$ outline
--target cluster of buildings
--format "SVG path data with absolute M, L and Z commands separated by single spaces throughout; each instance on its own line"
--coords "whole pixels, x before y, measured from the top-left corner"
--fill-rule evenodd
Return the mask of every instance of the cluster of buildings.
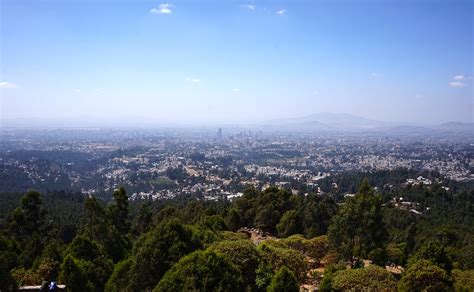
M 376 136 L 308 136 L 259 135 L 250 131 L 230 135 L 220 128 L 217 133 L 176 131 L 141 131 L 121 130 L 106 132 L 88 131 L 77 133 L 42 132 L 8 136 L 0 144 L 0 175 L 6 180 L 22 180 L 22 185 L 42 189 L 67 188 L 95 194 L 109 193 L 119 186 L 125 186 L 133 199 L 144 198 L 158 199 L 169 198 L 182 194 L 195 194 L 209 200 L 223 198 L 232 199 L 240 196 L 246 187 L 251 186 L 260 189 L 270 185 L 275 185 L 298 192 L 298 186 L 304 184 L 310 192 L 321 192 L 319 181 L 336 174 L 351 171 L 393 170 L 400 168 L 435 171 L 452 180 L 463 181 L 474 180 L 473 144 L 461 139 L 448 142 L 424 137 L 409 138 Z M 407 180 L 406 184 L 416 184 L 430 185 L 432 181 L 422 177 Z

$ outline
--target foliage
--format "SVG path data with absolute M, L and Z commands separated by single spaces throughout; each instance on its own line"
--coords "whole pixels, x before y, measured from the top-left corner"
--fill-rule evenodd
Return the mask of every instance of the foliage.
M 339 250 L 342 255 L 349 259 L 355 257 L 367 257 L 370 251 L 377 248 L 383 247 L 387 234 L 382 218 L 381 205 L 381 197 L 375 194 L 368 184 L 367 180 L 363 181 L 358 193 L 355 197 L 346 199 L 343 205 L 337 214 L 333 219 L 333 222 L 329 230 L 329 238 L 332 246 Z
M 231 209 L 230 209 L 226 218 L 226 222 L 229 229 L 233 231 L 237 231 L 242 225 L 241 218 L 238 212 L 233 208 Z
M 85 291 L 87 287 L 92 287 L 92 284 L 88 281 L 84 271 L 81 270 L 76 261 L 72 256 L 66 256 L 61 266 L 61 271 L 60 278 L 61 282 L 65 284 L 71 291 Z
M 424 245 L 411 257 L 409 261 L 408 266 L 410 266 L 414 263 L 422 259 L 428 260 L 429 261 L 448 272 L 448 275 L 452 269 L 452 262 L 450 258 L 447 254 L 445 248 L 433 242 L 429 242 Z
M 358 269 L 349 269 L 335 272 L 335 273 L 332 279 L 332 287 L 337 290 L 350 290 L 354 289 L 358 291 L 368 290 L 369 291 L 394 290 L 395 282 L 393 277 L 390 272 L 381 267 L 374 265 L 370 265 L 366 267 Z
M 451 279 L 446 271 L 427 260 L 422 259 L 415 262 L 404 272 L 401 279 L 399 283 L 399 287 L 400 291 L 442 291 L 449 290 L 452 284 L 452 280 Z
M 336 263 L 328 264 L 326 267 L 324 271 L 324 275 L 319 287 L 319 290 L 325 292 L 333 291 L 332 283 L 333 281 L 334 275 L 337 271 L 341 271 L 346 270 L 346 264 L 343 262 L 338 262 L 340 263 Z
M 108 215 L 110 219 L 112 224 L 117 230 L 120 234 L 125 235 L 128 233 L 130 226 L 128 215 L 128 198 L 125 189 L 121 187 L 113 192 L 113 197 L 114 201 L 112 205 L 110 205 L 108 211 Z
M 243 277 L 244 281 L 250 288 L 254 288 L 256 276 L 255 272 L 258 268 L 260 259 L 259 254 L 253 243 L 248 240 L 240 240 L 232 241 L 227 240 L 218 242 L 210 246 L 208 250 L 217 252 L 230 260 L 240 271 Z
M 153 219 L 153 215 L 150 207 L 150 203 L 146 202 L 141 204 L 138 215 L 135 218 L 132 223 L 132 231 L 133 235 L 138 236 L 148 231 Z
M 474 289 L 474 270 L 472 270 L 462 271 L 456 269 L 452 271 L 452 275 L 454 280 L 454 287 L 456 291 L 473 291 Z
M 328 252 L 328 245 L 329 245 L 327 236 L 323 235 L 309 239 L 307 239 L 300 235 L 293 235 L 289 237 L 282 239 L 281 242 L 288 246 L 288 247 L 299 251 L 315 260 L 315 262 L 319 262 Z
M 131 289 L 129 287 L 130 278 L 129 280 L 129 271 L 132 267 L 133 263 L 131 258 L 130 258 L 117 263 L 111 276 L 107 282 L 105 286 L 105 291 L 111 291 L 109 292 L 118 291 L 134 291 Z
M 285 212 L 276 226 L 277 231 L 279 236 L 282 237 L 287 237 L 293 234 L 295 234 L 300 233 L 302 229 L 301 226 L 300 219 L 297 211 L 295 210 L 291 210 Z
M 19 286 L 30 285 L 34 285 L 42 280 L 41 279 L 35 272 L 24 268 L 22 266 L 21 268 L 17 268 L 12 270 L 12 276 L 17 284 Z
M 262 261 L 267 265 L 272 268 L 274 273 L 284 266 L 290 269 L 294 274 L 298 281 L 302 281 L 306 275 L 306 262 L 301 252 L 282 246 L 275 245 L 270 242 L 263 242 L 258 246 L 258 250 L 260 254 Z
M 78 236 L 73 241 L 66 251 L 66 256 L 63 262 L 63 266 L 69 267 L 73 274 L 62 275 L 74 282 L 77 278 L 84 280 L 88 283 L 87 285 L 94 287 L 94 291 L 102 291 L 106 282 L 113 270 L 113 264 L 101 247 L 94 241 L 84 236 Z
M 167 272 L 155 288 L 154 291 L 240 291 L 243 283 L 239 269 L 223 256 L 211 251 L 197 251 L 183 258 Z
M 268 292 L 298 292 L 299 290 L 299 286 L 296 278 L 294 275 L 287 267 L 283 266 L 278 271 L 272 279 L 270 284 L 267 289 Z
M 133 248 L 132 255 L 132 263 L 129 270 L 130 288 L 139 289 L 153 288 L 167 271 L 184 256 L 195 250 L 203 248 L 202 238 L 198 229 L 196 228 L 184 225 L 175 220 L 170 220 L 162 223 L 153 230 L 141 236 L 136 242 Z
M 109 204 L 96 198 L 66 191 L 41 194 L 35 191 L 0 195 L 0 259 L 0 290 L 14 290 L 16 285 L 28 283 L 38 285 L 44 279 L 58 278 L 59 284 L 67 284 L 72 291 L 139 291 L 156 287 L 165 274 L 186 256 L 198 250 L 210 252 L 237 270 L 241 290 L 265 291 L 282 267 L 287 267 L 299 281 L 305 278 L 308 267 L 304 257 L 314 258 L 314 265 L 325 264 L 326 268 L 320 287 L 320 291 L 329 291 L 342 285 L 356 273 L 360 277 L 370 273 L 364 268 L 345 271 L 348 262 L 337 262 L 342 259 L 351 259 L 360 263 L 362 259 L 372 259 L 375 264 L 384 265 L 388 262 L 404 266 L 406 271 L 400 284 L 401 290 L 432 289 L 449 289 L 453 286 L 460 291 L 471 291 L 474 265 L 474 199 L 473 184 L 448 181 L 443 182 L 450 190 L 443 189 L 435 182 L 429 186 L 400 186 L 413 172 L 379 172 L 351 175 L 341 174 L 317 182 L 327 194 L 294 195 L 287 191 L 272 187 L 264 191 L 248 188 L 242 197 L 232 202 L 226 201 L 211 202 L 185 196 L 165 201 L 128 201 L 125 189 L 118 189 Z M 245 233 L 234 233 L 241 227 L 259 227 L 273 236 L 282 236 L 277 240 L 265 240 L 256 248 Z M 408 201 L 419 204 L 422 214 L 416 214 L 393 206 L 389 201 L 403 196 Z M 355 198 L 343 198 L 341 193 L 354 191 L 364 174 L 382 192 L 379 196 L 364 182 Z M 339 185 L 338 191 L 331 191 L 332 181 Z M 186 271 L 202 271 L 201 267 L 195 266 Z M 393 182 L 398 182 L 398 187 L 386 187 Z M 385 282 L 374 276 L 372 282 Z M 291 182 L 293 188 L 299 188 L 296 182 Z

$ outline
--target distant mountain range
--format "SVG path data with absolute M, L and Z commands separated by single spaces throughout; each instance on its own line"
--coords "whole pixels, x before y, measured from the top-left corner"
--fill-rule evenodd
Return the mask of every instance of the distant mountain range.
M 296 118 L 279 119 L 267 121 L 259 124 L 260 127 L 270 130 L 297 131 L 303 132 L 324 131 L 393 131 L 397 132 L 440 131 L 469 132 L 474 133 L 474 123 L 449 122 L 437 125 L 417 125 L 391 122 L 387 122 L 369 119 L 345 113 L 334 113 L 322 112 Z

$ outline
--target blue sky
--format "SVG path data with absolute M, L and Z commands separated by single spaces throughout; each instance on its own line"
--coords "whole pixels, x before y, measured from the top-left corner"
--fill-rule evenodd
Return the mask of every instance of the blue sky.
M 424 123 L 436 123 L 450 121 L 473 122 L 473 1 L 251 1 L 75 1 L 1 0 L 0 106 L 2 119 L 41 118 L 114 121 L 118 120 L 193 123 L 250 123 L 282 117 L 295 117 L 318 112 L 344 112 L 379 120 Z

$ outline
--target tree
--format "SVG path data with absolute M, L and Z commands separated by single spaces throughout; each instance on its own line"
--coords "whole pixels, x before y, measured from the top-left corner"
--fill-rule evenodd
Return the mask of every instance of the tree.
M 87 286 L 91 286 L 86 277 L 81 269 L 77 265 L 75 261 L 72 256 L 66 256 L 61 266 L 60 281 L 65 284 L 67 288 L 71 291 L 86 291 Z
M 10 256 L 9 252 L 4 249 L 0 249 L 0 290 L 3 291 L 16 291 L 16 285 L 15 281 L 10 273 L 11 267 L 10 259 L 11 255 Z M 0 241 L 0 247 L 4 248 L 3 247 Z
M 291 270 L 294 274 L 298 281 L 302 281 L 306 276 L 306 263 L 303 254 L 299 251 L 288 248 L 282 243 L 275 242 L 269 241 L 265 241 L 259 245 L 257 249 L 258 249 L 262 262 L 272 268 L 273 272 L 275 273 L 283 266 L 285 266 Z
M 150 203 L 146 202 L 141 205 L 138 214 L 133 222 L 133 226 L 132 231 L 135 235 L 139 235 L 145 233 L 149 228 L 152 221 L 152 213 L 150 209 Z
M 239 214 L 236 210 L 235 208 L 231 208 L 228 213 L 226 219 L 227 226 L 228 226 L 230 230 L 235 231 L 236 231 L 242 226 L 241 221 L 240 215 Z
M 302 205 L 304 206 L 304 208 L 301 215 L 302 219 L 302 226 L 304 231 L 304 235 L 309 238 L 320 235 L 327 234 L 327 230 L 331 222 L 331 218 L 336 214 L 337 205 L 333 199 L 329 197 L 323 197 L 313 194 L 304 197 Z
M 287 237 L 294 234 L 301 233 L 301 226 L 300 219 L 298 213 L 299 212 L 295 210 L 291 210 L 284 213 L 276 227 L 278 232 L 279 237 Z
M 125 255 L 128 243 L 115 227 L 108 219 L 104 209 L 97 199 L 94 197 L 88 197 L 85 202 L 85 212 L 82 223 L 81 234 L 90 239 L 97 242 L 100 245 L 104 247 L 107 253 L 112 259 L 115 262 L 121 261 Z
M 130 269 L 130 288 L 137 290 L 141 290 L 155 287 L 160 280 L 167 271 L 184 256 L 195 250 L 202 248 L 202 244 L 200 238 L 198 230 L 192 227 L 184 225 L 175 220 L 169 220 L 161 223 L 153 230 L 141 236 L 135 243 L 132 256 L 132 263 Z
M 434 264 L 445 270 L 449 275 L 452 269 L 452 259 L 448 256 L 444 247 L 440 245 L 430 241 L 422 246 L 409 261 L 408 266 L 412 265 L 415 262 L 422 259 L 429 260 Z
M 242 283 L 241 275 L 239 269 L 223 256 L 217 253 L 210 251 L 197 251 L 183 258 L 167 272 L 158 284 L 153 291 L 241 291 Z
M 111 276 L 107 282 L 105 286 L 105 291 L 111 291 L 109 292 L 120 291 L 135 291 L 129 287 L 130 280 L 129 277 L 129 271 L 131 268 L 133 263 L 131 258 L 127 259 L 117 263 Z
M 462 270 L 453 270 L 452 273 L 454 280 L 454 287 L 455 291 L 474 291 L 474 270 L 460 271 Z
M 227 230 L 229 229 L 221 215 L 207 215 L 202 217 L 200 221 L 200 225 L 210 230 L 215 231 L 222 231 Z
M 102 240 L 99 240 L 103 235 L 107 233 L 107 226 L 108 224 L 104 209 L 103 208 L 95 197 L 88 197 L 85 202 L 85 213 L 83 218 L 82 231 L 86 236 L 91 238 L 100 242 Z
M 395 281 L 391 273 L 383 268 L 375 265 L 371 265 L 364 268 L 343 270 L 335 272 L 332 278 L 332 288 L 338 291 L 354 290 L 359 291 L 384 291 L 392 289 L 395 285 Z
M 42 209 L 42 202 L 40 197 L 40 193 L 34 190 L 30 190 L 22 197 L 19 208 L 18 206 L 13 213 L 12 220 L 13 218 L 11 227 L 14 233 L 18 236 L 23 239 L 28 238 L 34 233 L 42 231 L 42 227 L 44 227 L 45 221 L 46 211 Z
M 268 292 L 297 292 L 299 291 L 299 287 L 298 282 L 295 276 L 294 275 L 287 267 L 283 266 L 278 271 L 274 276 L 272 279 L 270 284 L 267 289 Z
M 388 234 L 382 219 L 381 200 L 380 195 L 375 195 L 369 185 L 367 180 L 364 180 L 356 196 L 345 200 L 344 204 L 334 218 L 329 230 L 329 238 L 332 245 L 336 248 L 347 258 L 351 259 L 355 256 L 360 257 L 367 257 L 370 251 L 374 249 L 383 247 Z
M 279 189 L 275 187 L 269 187 L 256 197 L 255 203 L 256 213 L 254 221 L 254 225 L 258 228 L 272 232 L 276 231 L 276 226 L 279 222 L 282 216 L 285 212 L 293 209 L 296 205 L 297 197 L 292 195 L 292 193 L 288 191 L 283 189 Z
M 415 262 L 404 272 L 401 279 L 399 283 L 399 287 L 400 291 L 445 291 L 449 290 L 452 285 L 452 281 L 447 272 L 441 268 L 435 265 L 431 262 L 427 260 L 422 259 Z
M 114 227 L 118 230 L 121 235 L 124 235 L 128 233 L 130 226 L 128 215 L 128 198 L 125 190 L 123 187 L 119 187 L 119 189 L 115 190 L 113 194 L 114 202 L 109 208 L 109 216 Z
M 255 272 L 259 265 L 259 255 L 256 248 L 254 244 L 248 240 L 237 240 L 233 241 L 227 240 L 223 240 L 225 241 L 217 242 L 210 246 L 208 250 L 217 252 L 221 254 L 232 262 L 240 271 L 243 277 L 244 281 L 249 287 L 252 290 L 255 286 L 255 280 L 256 276 Z
M 101 247 L 94 241 L 84 236 L 77 236 L 69 246 L 66 252 L 66 257 L 62 264 L 66 264 L 66 258 L 72 258 L 76 267 L 80 270 L 81 274 L 90 285 L 94 287 L 94 291 L 102 291 L 106 282 L 113 270 L 113 264 Z
M 318 263 L 328 252 L 328 239 L 326 235 L 323 235 L 309 239 L 304 238 L 302 235 L 293 235 L 286 238 L 281 239 L 280 241 L 289 247 L 293 249 L 297 250 L 301 252 L 306 256 L 308 256 Z

